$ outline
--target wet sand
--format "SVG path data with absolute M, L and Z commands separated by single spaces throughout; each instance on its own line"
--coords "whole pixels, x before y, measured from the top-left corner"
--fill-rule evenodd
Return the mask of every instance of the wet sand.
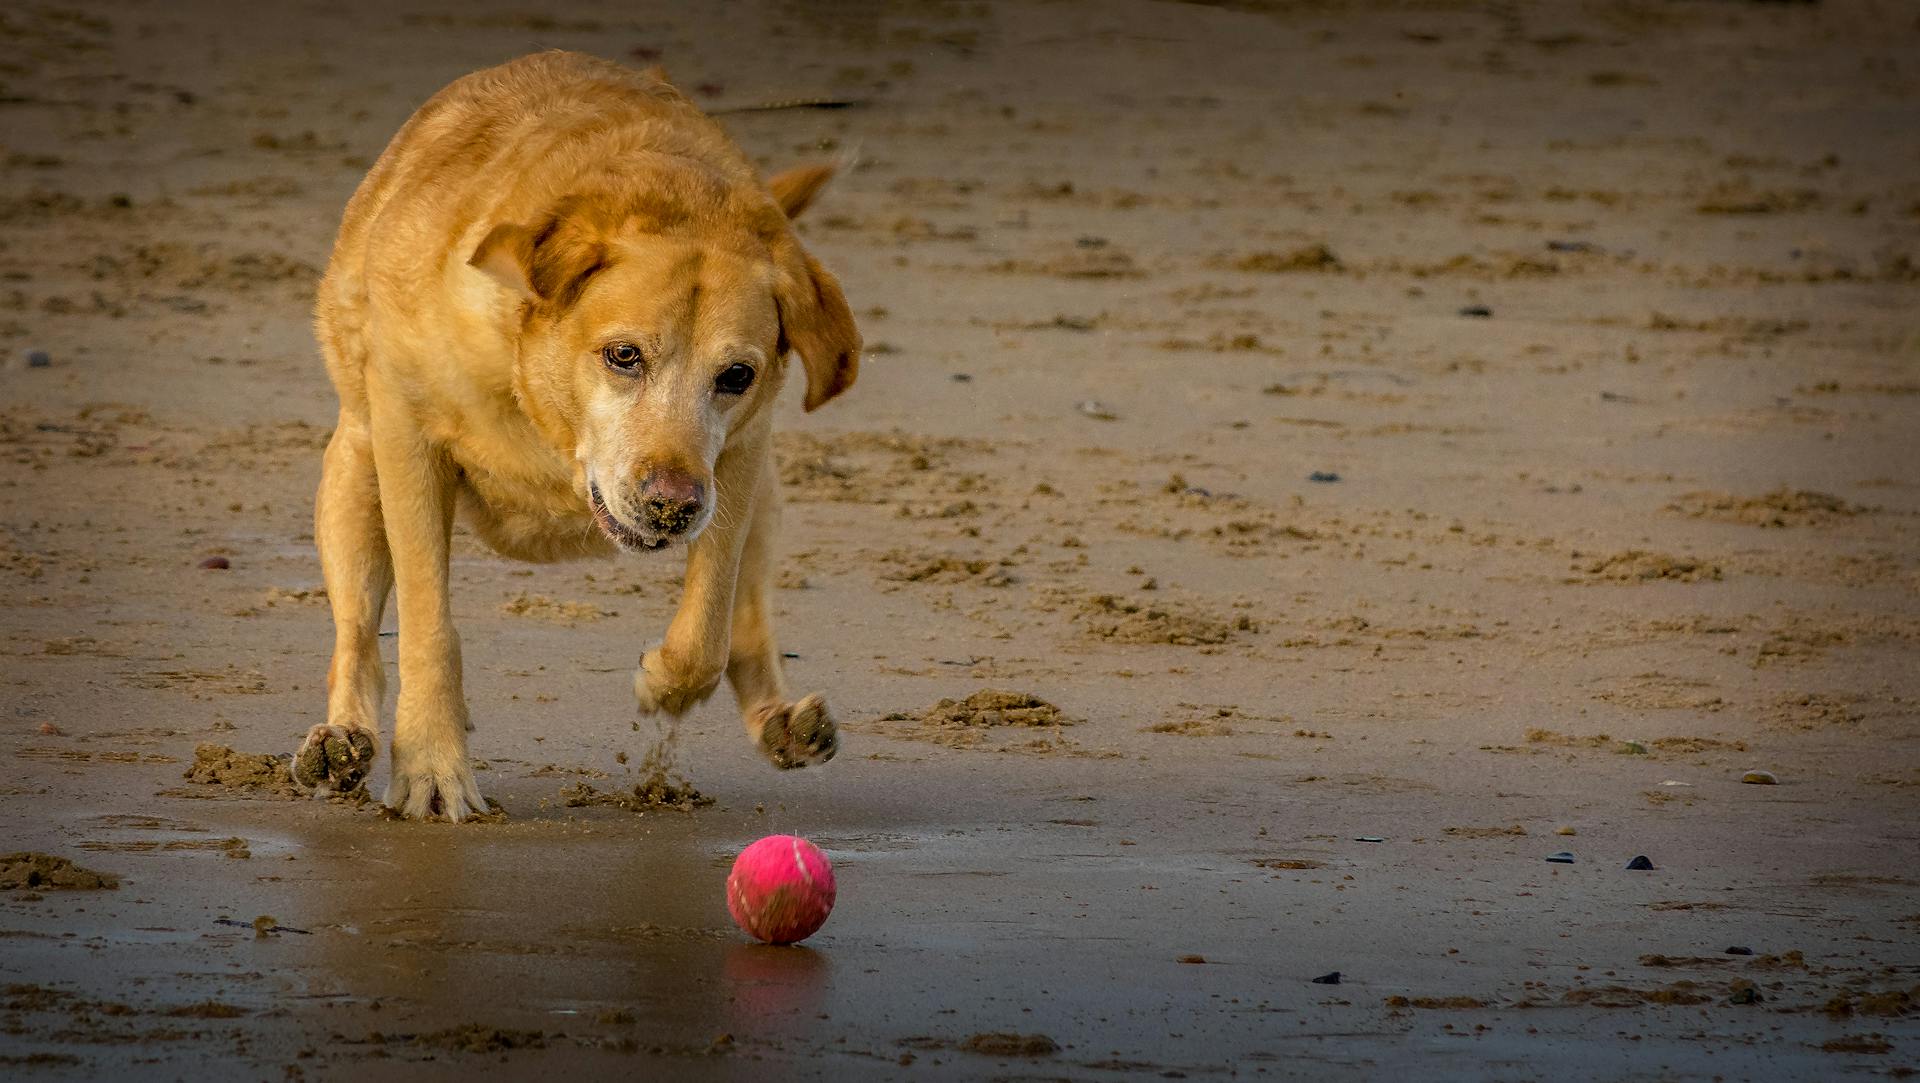
M 552 19 L 497 5 L 313 5 L 264 23 L 244 5 L 36 5 L 5 15 L 0 192 L 0 444 L 5 844 L 118 878 L 117 888 L 0 888 L 0 1063 L 9 1077 L 449 1078 L 481 1071 L 714 1078 L 1460 1077 L 1539 1080 L 1895 1076 L 1920 1070 L 1920 669 L 1920 306 L 1920 27 L 1899 4 L 1321 4 L 757 5 L 715 14 L 584 4 Z M 674 607 L 676 556 L 533 568 L 456 539 L 454 580 L 482 788 L 505 820 L 460 826 L 392 822 L 373 803 L 325 802 L 185 780 L 199 744 L 285 754 L 322 715 L 330 625 L 310 533 L 311 498 L 334 404 L 307 328 L 311 289 L 347 194 L 412 107 L 457 74 L 544 46 L 662 64 L 711 109 L 830 97 L 853 107 L 729 113 L 727 126 L 767 166 L 858 155 L 804 223 L 807 243 L 845 281 L 871 348 L 857 389 L 814 416 L 784 406 L 781 631 L 796 692 L 825 692 L 843 723 L 842 754 L 822 769 L 776 773 L 747 745 L 725 691 L 681 723 L 678 766 L 713 805 L 653 811 L 565 803 L 571 786 L 630 790 L 658 731 L 634 715 L 629 674 Z M 732 853 L 767 832 L 805 833 L 836 862 L 839 908 L 804 948 L 753 946 L 728 921 L 721 889 Z

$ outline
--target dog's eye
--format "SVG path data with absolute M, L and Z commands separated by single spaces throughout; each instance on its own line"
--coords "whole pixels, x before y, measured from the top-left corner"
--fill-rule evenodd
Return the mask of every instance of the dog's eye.
M 631 372 L 638 368 L 644 359 L 641 350 L 632 343 L 618 342 L 603 347 L 602 355 L 605 362 L 610 368 L 620 372 Z
M 717 376 L 715 383 L 716 391 L 721 394 L 737 395 L 742 394 L 751 386 L 756 376 L 755 368 L 743 363 L 736 363 L 731 365 Z

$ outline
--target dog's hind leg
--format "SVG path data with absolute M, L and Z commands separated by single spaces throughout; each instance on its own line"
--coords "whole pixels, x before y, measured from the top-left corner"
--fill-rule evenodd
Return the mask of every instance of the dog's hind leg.
M 362 785 L 372 766 L 378 741 L 379 716 L 386 678 L 378 647 L 378 630 L 392 583 L 391 563 L 380 511 L 378 488 L 366 420 L 344 409 L 325 453 L 315 511 L 315 534 L 337 637 L 328 676 L 327 721 L 310 729 L 294 758 L 293 779 L 304 786 L 349 792 Z

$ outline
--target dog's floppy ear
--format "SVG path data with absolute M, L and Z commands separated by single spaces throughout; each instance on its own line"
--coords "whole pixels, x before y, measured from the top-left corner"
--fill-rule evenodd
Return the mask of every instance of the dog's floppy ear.
M 795 219 L 812 203 L 837 172 L 836 165 L 816 164 L 786 170 L 767 179 L 766 186 L 788 219 Z
M 576 299 L 588 280 L 607 265 L 607 247 L 585 226 L 571 216 L 563 206 L 536 225 L 508 223 L 495 226 L 476 247 L 467 262 L 496 281 L 532 301 L 565 309 Z
M 811 412 L 852 386 L 857 376 L 862 342 L 853 315 L 837 280 L 810 255 L 793 245 L 782 263 L 774 291 L 780 320 L 779 353 L 784 354 L 790 349 L 799 354 L 807 377 L 804 408 Z

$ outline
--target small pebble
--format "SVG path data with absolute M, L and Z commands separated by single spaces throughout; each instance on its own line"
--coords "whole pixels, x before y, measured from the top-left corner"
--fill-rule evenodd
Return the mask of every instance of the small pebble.
M 1317 984 L 1334 985 L 1340 984 L 1341 978 L 1341 972 L 1337 971 L 1333 971 L 1323 975 L 1310 979 L 1311 983 Z
M 1545 860 L 1551 863 L 1566 863 L 1570 864 L 1575 862 L 1575 856 L 1570 852 L 1562 851 L 1549 855 Z
M 1340 481 L 1340 477 L 1337 473 L 1322 471 L 1314 471 L 1309 475 L 1307 481 L 1318 483 L 1334 483 Z
M 1626 740 L 1621 742 L 1620 752 L 1623 754 L 1644 755 L 1648 753 L 1648 749 L 1643 743 L 1633 740 Z
M 25 364 L 31 368 L 51 367 L 51 358 L 49 353 L 44 350 L 33 349 L 25 352 Z
M 1372 836 L 1356 837 L 1355 841 L 1371 843 L 1382 843 L 1385 841 L 1384 837 Z
M 1628 871 L 1640 871 L 1653 870 L 1655 867 L 1649 858 L 1643 855 L 1634 857 L 1625 867 Z
M 1728 1003 L 1738 1005 L 1761 1003 L 1764 999 L 1756 987 L 1749 983 L 1743 983 L 1734 989 L 1729 998 Z
M 44 722 L 39 727 L 39 733 L 44 736 L 63 736 L 65 732 L 52 722 Z
M 1743 956 L 1751 956 L 1755 954 L 1754 949 L 1743 946 L 1730 946 L 1725 949 L 1725 954 Z
M 1184 964 L 1191 964 L 1195 965 L 1204 964 L 1208 961 L 1202 955 L 1196 954 L 1188 954 L 1179 957 L 1177 962 Z
M 951 373 L 950 378 L 952 382 L 963 383 L 971 382 L 972 378 L 971 374 L 962 372 Z
M 1577 834 L 1576 829 L 1570 826 L 1564 826 L 1557 827 L 1555 832 L 1557 835 L 1568 836 L 1573 836 Z
M 210 556 L 199 562 L 198 567 L 202 569 L 213 570 L 225 570 L 231 567 L 230 561 L 224 556 Z
M 1119 417 L 1111 408 L 1095 400 L 1086 400 L 1076 404 L 1076 408 L 1084 415 L 1097 420 L 1115 420 Z
M 1471 318 L 1490 318 L 1493 313 L 1489 307 L 1482 305 L 1472 305 L 1463 307 L 1458 310 L 1458 315 Z
M 1741 782 L 1746 784 L 1765 785 L 1777 785 L 1778 779 L 1772 772 L 1763 770 L 1753 770 L 1743 774 Z
M 1566 252 L 1588 252 L 1593 250 L 1595 246 L 1589 242 L 1577 241 L 1549 240 L 1546 247 L 1551 251 Z

